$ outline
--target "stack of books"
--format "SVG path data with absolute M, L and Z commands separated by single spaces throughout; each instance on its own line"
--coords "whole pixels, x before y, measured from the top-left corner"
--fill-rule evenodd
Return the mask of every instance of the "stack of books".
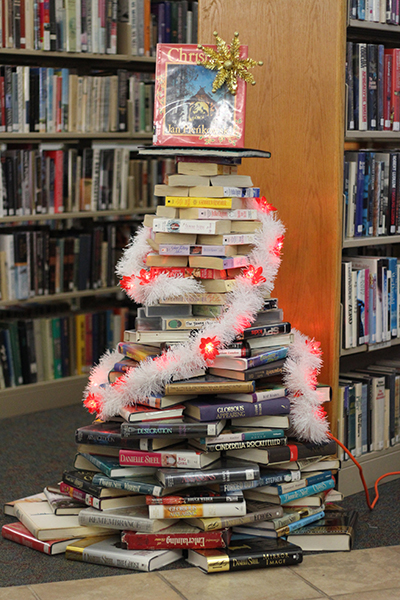
M 72 541 L 66 547 L 67 558 L 147 570 L 161 567 L 183 557 L 208 573 L 215 569 L 216 555 L 227 570 L 255 566 L 290 565 L 302 562 L 302 548 L 285 537 L 301 526 L 322 520 L 328 492 L 335 487 L 334 475 L 340 465 L 334 457 L 337 445 L 333 442 L 318 445 L 290 439 L 290 402 L 282 379 L 283 367 L 293 336 L 289 322 L 285 320 L 276 298 L 267 297 L 256 321 L 218 354 L 212 365 L 184 381 L 171 378 L 162 391 L 123 408 L 108 422 L 97 421 L 76 430 L 77 453 L 72 468 L 64 470 L 57 492 L 80 503 L 76 517 L 80 527 L 99 528 L 101 536 Z M 126 373 L 189 338 L 193 333 L 223 315 L 240 269 L 247 266 L 260 223 L 257 210 L 246 208 L 246 199 L 260 195 L 248 177 L 236 175 L 237 159 L 201 160 L 177 160 L 178 173 L 154 192 L 166 194 L 165 203 L 157 208 L 157 214 L 145 216 L 145 225 L 152 227 L 147 267 L 166 270 L 200 280 L 206 291 L 188 298 L 176 298 L 138 309 L 135 329 L 127 329 L 118 347 L 120 356 L 108 373 L 110 384 Z M 28 529 L 28 522 L 17 504 L 16 515 Z M 329 387 L 320 386 L 320 393 L 329 401 Z

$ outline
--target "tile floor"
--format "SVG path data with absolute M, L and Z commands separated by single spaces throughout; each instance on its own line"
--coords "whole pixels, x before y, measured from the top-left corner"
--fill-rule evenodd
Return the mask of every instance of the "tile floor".
M 321 554 L 305 556 L 302 564 L 297 566 L 211 575 L 204 574 L 196 568 L 171 570 L 159 572 L 129 574 L 120 576 L 68 581 L 17 587 L 0 588 L 0 600 L 96 600 L 115 597 L 137 600 L 314 600 L 322 599 L 341 600 L 400 600 L 400 545 L 338 553 Z

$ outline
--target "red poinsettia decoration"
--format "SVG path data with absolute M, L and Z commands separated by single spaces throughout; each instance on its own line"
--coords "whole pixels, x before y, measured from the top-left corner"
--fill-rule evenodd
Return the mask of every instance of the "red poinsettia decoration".
M 255 285 L 266 282 L 266 278 L 262 275 L 263 269 L 261 266 L 257 268 L 256 269 L 253 265 L 249 265 L 246 269 L 242 271 L 242 275 L 248 279 L 251 280 L 252 284 Z
M 140 284 L 141 285 L 145 285 L 154 281 L 157 277 L 157 276 L 156 272 L 150 270 L 150 271 L 144 270 L 146 269 L 141 269 L 139 276 Z
M 284 236 L 282 235 L 277 238 L 275 245 L 272 249 L 272 253 L 278 256 L 280 255 L 283 245 L 284 240 Z
M 201 353 L 206 360 L 213 360 L 219 353 L 218 348 L 220 344 L 219 340 L 215 336 L 213 337 L 201 338 L 199 348 Z
M 123 276 L 119 283 L 120 287 L 126 291 L 128 291 L 133 288 L 134 284 L 135 275 L 131 275 L 131 276 Z
M 90 414 L 97 413 L 99 413 L 101 408 L 101 397 L 98 395 L 93 393 L 89 393 L 85 399 L 83 403 L 84 405 L 87 409 Z
M 271 205 L 263 195 L 262 197 L 258 198 L 257 197 L 257 202 L 261 211 L 267 213 L 272 212 L 277 210 L 272 204 Z

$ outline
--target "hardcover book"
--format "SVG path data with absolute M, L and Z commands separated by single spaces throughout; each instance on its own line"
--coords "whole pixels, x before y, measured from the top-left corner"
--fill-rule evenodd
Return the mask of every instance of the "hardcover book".
M 121 536 L 122 546 L 130 550 L 184 549 L 209 548 L 226 548 L 231 538 L 231 529 L 227 528 L 221 530 L 205 532 L 198 528 L 179 521 L 161 531 L 153 534 L 146 534 L 138 532 L 128 531 L 123 532 Z
M 280 517 L 283 515 L 283 510 L 282 506 L 273 505 L 265 502 L 247 502 L 247 511 L 245 515 L 232 517 L 220 517 L 208 518 L 204 517 L 188 518 L 187 522 L 192 525 L 196 526 L 206 531 L 216 530 L 228 527 L 239 526 L 245 524 L 264 521 Z
M 237 459 L 222 459 L 202 470 L 161 469 L 158 469 L 156 476 L 159 481 L 164 487 L 181 486 L 185 486 L 189 487 L 195 485 L 215 483 L 230 481 L 238 481 L 257 480 L 260 474 L 258 464 L 235 458 Z
M 232 517 L 242 516 L 246 514 L 246 502 L 243 501 L 239 502 L 223 503 L 215 504 L 211 503 L 197 504 L 173 505 L 149 505 L 149 517 L 162 519 L 169 518 L 178 519 L 182 518 L 217 517 L 225 516 Z
M 166 527 L 173 522 L 171 519 L 150 519 L 147 506 L 136 506 L 127 508 L 111 509 L 100 511 L 90 507 L 80 512 L 79 517 L 79 522 L 81 526 L 92 527 L 100 527 L 108 529 L 114 529 L 121 530 L 126 529 L 145 532 L 149 533 L 158 531 Z
M 197 64 L 197 60 L 204 60 L 206 53 L 195 45 L 159 44 L 157 46 L 154 111 L 154 127 L 153 144 L 165 146 L 182 146 L 215 145 L 242 148 L 244 143 L 245 105 L 246 83 L 239 79 L 237 95 L 228 94 L 225 85 L 214 93 L 212 89 L 215 73 Z M 240 58 L 247 58 L 247 46 L 240 46 Z
M 196 566 L 206 573 L 215 573 L 220 572 L 293 565 L 301 563 L 303 558 L 302 549 L 298 546 L 281 539 L 273 540 L 262 538 L 247 539 L 245 540 L 236 540 L 231 542 L 227 549 L 223 550 L 213 549 L 215 550 L 189 550 L 187 561 L 191 564 Z
M 66 548 L 74 539 L 69 538 L 63 539 L 56 539 L 45 541 L 38 540 L 22 523 L 18 522 L 9 523 L 2 526 L 2 537 L 33 549 L 51 555 L 65 553 Z M 75 538 L 76 541 L 81 538 Z
M 181 558 L 182 554 L 182 550 L 158 550 L 154 551 L 128 550 L 121 546 L 120 535 L 103 538 L 88 538 L 68 545 L 66 551 L 65 555 L 67 559 L 104 565 L 147 572 L 156 570 Z
M 347 551 L 351 550 L 354 540 L 355 534 L 355 530 L 358 514 L 354 509 L 349 511 L 337 511 L 327 512 L 323 519 L 294 531 L 288 536 L 288 540 L 299 545 L 303 550 L 310 551 Z

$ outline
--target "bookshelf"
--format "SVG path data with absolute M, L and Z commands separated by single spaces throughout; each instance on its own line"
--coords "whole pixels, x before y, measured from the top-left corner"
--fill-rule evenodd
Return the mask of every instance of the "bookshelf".
M 340 294 L 341 259 L 343 244 L 343 157 L 345 138 L 345 75 L 347 16 L 347 1 L 315 0 L 263 0 L 199 0 L 199 43 L 212 44 L 215 29 L 228 42 L 237 30 L 242 42 L 248 45 L 250 58 L 263 61 L 265 67 L 254 72 L 257 84 L 247 91 L 246 146 L 271 151 L 271 160 L 246 159 L 243 171 L 250 175 L 276 209 L 287 229 L 280 268 L 275 287 L 275 291 L 285 316 L 295 328 L 321 342 L 324 365 L 319 379 L 332 387 L 332 401 L 327 408 L 332 431 L 337 432 L 338 410 L 338 382 L 341 357 L 340 340 L 341 325 Z M 361 456 L 361 463 L 366 465 L 366 483 L 371 487 L 379 476 L 390 470 L 400 470 L 400 444 L 388 450 Z M 357 468 L 346 460 L 344 475 L 339 478 L 339 489 L 347 495 L 363 490 Z M 346 140 L 365 139 L 382 142 L 399 142 L 399 135 L 392 132 L 352 132 Z M 367 35 L 374 29 L 374 36 L 400 31 L 397 26 L 364 27 Z M 351 359 L 357 361 L 369 354 L 357 348 Z M 384 353 L 399 350 L 398 345 L 376 351 Z M 352 30 L 359 32 L 358 24 Z

